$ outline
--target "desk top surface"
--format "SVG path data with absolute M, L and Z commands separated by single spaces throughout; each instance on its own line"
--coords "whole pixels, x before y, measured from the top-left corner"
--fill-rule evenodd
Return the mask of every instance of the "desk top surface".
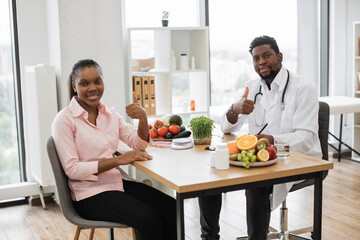
M 291 152 L 289 159 L 279 159 L 276 164 L 264 167 L 247 169 L 240 167 L 231 166 L 226 170 L 218 170 L 210 166 L 210 159 L 211 151 L 204 151 L 205 145 L 196 145 L 192 148 L 184 150 L 175 150 L 168 148 L 148 147 L 147 152 L 153 156 L 153 160 L 147 161 L 137 161 L 133 163 L 135 167 L 171 188 L 180 193 L 188 192 L 232 185 L 279 178 L 295 175 L 315 172 L 327 170 L 333 168 L 333 163 L 317 158 L 295 152 Z M 213 137 L 213 141 L 218 142 L 225 142 L 230 139 L 235 137 L 225 133 L 224 138 L 217 137 Z
M 360 112 L 360 98 L 351 97 L 345 96 L 328 96 L 326 97 L 320 97 L 319 100 L 328 103 L 328 104 L 330 108 L 330 114 L 336 114 L 355 113 Z

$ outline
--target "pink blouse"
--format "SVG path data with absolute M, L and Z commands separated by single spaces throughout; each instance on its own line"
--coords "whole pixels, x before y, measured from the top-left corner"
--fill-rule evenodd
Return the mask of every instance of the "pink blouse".
M 100 103 L 98 107 L 99 109 L 98 116 L 96 120 L 96 126 L 88 121 L 88 113 L 78 103 L 76 99 L 72 98 L 71 103 L 57 114 L 52 125 L 52 134 L 61 163 L 64 170 L 69 179 L 69 186 L 71 190 L 73 201 L 79 201 L 105 191 L 110 191 L 114 190 L 123 191 L 122 174 L 116 167 L 98 175 L 94 175 L 98 170 L 98 161 L 110 158 L 117 149 L 120 140 L 125 143 L 134 150 L 145 150 L 148 144 L 138 136 L 137 131 L 129 124 L 124 121 L 122 117 L 113 110 Z

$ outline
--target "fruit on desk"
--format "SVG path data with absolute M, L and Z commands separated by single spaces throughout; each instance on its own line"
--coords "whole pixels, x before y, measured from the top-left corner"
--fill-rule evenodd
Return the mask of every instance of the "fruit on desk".
M 173 139 L 174 138 L 174 134 L 173 134 L 170 132 L 169 132 L 165 135 L 165 139 Z
M 170 126 L 171 124 L 181 126 L 183 124 L 183 120 L 182 119 L 179 115 L 174 114 L 170 116 L 169 121 Z
M 257 150 L 261 150 L 264 149 L 270 144 L 268 139 L 266 138 L 260 138 L 258 141 L 257 146 Z
M 154 127 L 150 124 L 148 124 L 148 126 L 149 130 L 153 128 Z
M 157 130 L 158 136 L 161 137 L 165 137 L 166 135 L 169 131 L 169 127 L 163 127 L 165 126 L 161 127 L 158 129 Z
M 229 155 L 229 160 L 236 161 L 238 158 L 238 154 L 233 154 Z
M 179 133 L 176 135 L 174 135 L 174 140 L 176 138 L 180 138 L 189 137 L 191 134 L 191 132 L 187 130 L 183 131 Z
M 252 135 L 246 135 L 242 137 L 237 141 L 237 145 L 240 150 L 248 150 L 253 149 L 257 146 L 258 140 L 256 136 Z
M 236 141 L 232 141 L 227 143 L 227 147 L 229 150 L 229 155 L 240 153 L 240 151 L 238 147 L 237 148 L 237 143 Z
M 183 125 L 181 125 L 180 128 L 180 132 L 187 130 L 185 129 L 187 128 Z
M 266 152 L 267 150 L 269 154 L 269 159 L 272 160 L 276 158 L 277 152 L 276 147 L 274 145 L 270 144 L 269 145 L 269 146 L 265 148 Z
M 157 130 L 154 128 L 153 128 L 149 130 L 150 136 L 152 138 L 157 138 L 158 137 Z
M 170 125 L 169 128 L 169 132 L 175 135 L 179 133 L 180 131 L 180 127 L 177 125 Z
M 163 126 L 163 122 L 160 120 L 156 120 L 154 124 L 154 128 L 158 129 L 162 127 Z
M 264 149 L 260 150 L 257 154 L 257 158 L 260 160 L 258 161 L 264 162 L 269 160 L 270 156 L 268 151 Z
M 242 138 L 248 135 L 246 134 L 241 136 L 240 136 L 235 139 L 237 141 L 238 141 Z

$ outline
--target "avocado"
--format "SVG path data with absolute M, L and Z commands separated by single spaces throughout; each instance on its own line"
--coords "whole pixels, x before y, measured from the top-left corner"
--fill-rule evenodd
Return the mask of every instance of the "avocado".
M 173 139 L 174 137 L 174 135 L 170 132 L 169 132 L 165 135 L 165 139 Z
M 174 114 L 170 116 L 169 121 L 170 126 L 171 124 L 175 124 L 179 126 L 181 126 L 183 124 L 183 120 L 182 119 L 179 115 Z
M 183 125 L 181 125 L 180 128 L 180 132 L 182 132 L 186 130 L 186 127 Z

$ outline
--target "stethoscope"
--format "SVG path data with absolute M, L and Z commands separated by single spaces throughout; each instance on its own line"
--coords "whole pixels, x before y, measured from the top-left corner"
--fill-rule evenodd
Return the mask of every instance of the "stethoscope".
M 287 74 L 287 79 L 285 87 L 282 95 L 281 110 L 283 111 L 285 108 L 284 98 L 287 88 L 289 81 L 289 77 L 290 75 L 288 70 L 287 69 L 288 76 Z M 257 97 L 259 96 L 257 95 L 263 95 L 262 90 L 261 92 L 262 87 L 260 84 L 258 93 L 255 94 L 254 99 L 254 105 L 255 105 Z

